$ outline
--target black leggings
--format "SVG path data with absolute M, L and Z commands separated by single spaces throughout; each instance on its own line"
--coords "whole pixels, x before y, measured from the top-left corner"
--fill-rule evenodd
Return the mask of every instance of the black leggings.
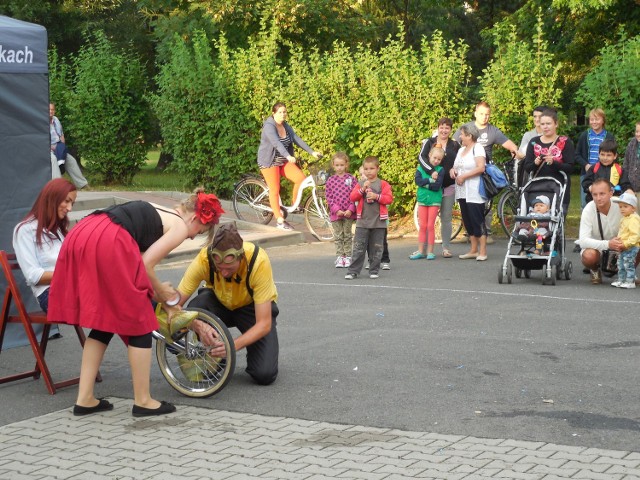
M 124 342 L 130 346 L 138 348 L 152 348 L 152 337 L 151 333 L 141 335 L 137 336 L 128 336 L 128 342 Z M 106 332 L 94 329 L 92 329 L 89 334 L 88 337 L 98 341 L 106 345 L 109 344 L 114 334 L 110 332 Z

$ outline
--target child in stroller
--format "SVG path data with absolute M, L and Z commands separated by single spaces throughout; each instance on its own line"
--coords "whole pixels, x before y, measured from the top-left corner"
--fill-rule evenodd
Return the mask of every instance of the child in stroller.
M 551 203 L 548 195 L 536 195 L 534 199 L 530 202 L 530 208 L 527 216 L 531 217 L 531 221 L 525 221 L 519 222 L 518 239 L 523 244 L 532 239 L 535 239 L 535 254 L 539 255 L 543 253 L 543 247 L 544 239 L 549 236 L 549 221 L 538 221 L 537 218 L 544 217 L 548 217 Z
M 531 278 L 531 270 L 542 270 L 542 283 L 556 285 L 556 279 L 564 278 L 570 280 L 572 273 L 572 263 L 565 256 L 564 219 L 563 209 L 566 184 L 552 177 L 537 177 L 530 180 L 521 190 L 518 212 L 514 219 L 514 227 L 510 235 L 505 258 L 498 275 L 499 283 L 512 283 L 513 272 L 517 278 Z M 511 252 L 514 246 L 519 246 L 517 251 Z

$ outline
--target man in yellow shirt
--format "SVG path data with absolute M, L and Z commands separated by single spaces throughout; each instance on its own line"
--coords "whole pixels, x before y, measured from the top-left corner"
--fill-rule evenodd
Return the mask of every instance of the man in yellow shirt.
M 206 286 L 198 290 L 198 294 L 187 306 L 206 310 L 215 314 L 230 328 L 235 326 L 242 334 L 234 340 L 236 351 L 247 348 L 247 366 L 246 371 L 258 384 L 267 385 L 275 381 L 278 371 L 278 359 L 279 347 L 276 326 L 276 318 L 279 312 L 276 302 L 277 294 L 269 259 L 265 251 L 252 243 L 243 241 L 234 222 L 219 226 L 210 246 L 203 248 L 189 266 L 177 289 L 181 296 L 180 305 L 184 304 L 204 280 Z M 213 329 L 202 322 L 195 320 L 192 328 L 206 345 L 214 345 L 216 341 Z M 224 356 L 224 347 L 211 349 L 211 356 Z

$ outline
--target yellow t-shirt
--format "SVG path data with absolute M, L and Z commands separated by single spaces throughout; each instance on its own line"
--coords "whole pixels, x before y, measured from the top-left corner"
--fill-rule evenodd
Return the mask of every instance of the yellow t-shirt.
M 202 248 L 198 255 L 188 267 L 177 289 L 184 295 L 190 297 L 204 281 L 206 288 L 212 288 L 217 298 L 227 309 L 234 310 L 246 306 L 252 303 L 260 304 L 277 300 L 277 292 L 269 259 L 264 249 L 260 249 L 253 267 L 249 281 L 249 285 L 253 290 L 253 299 L 246 287 L 247 269 L 255 248 L 254 243 L 244 242 L 245 261 L 241 262 L 238 272 L 231 281 L 227 281 L 218 273 L 214 273 L 214 285 L 210 285 L 210 272 L 207 251 L 207 247 Z
M 636 213 L 632 213 L 631 215 L 622 217 L 620 224 L 618 236 L 624 245 L 625 249 L 636 246 L 640 246 L 640 216 Z

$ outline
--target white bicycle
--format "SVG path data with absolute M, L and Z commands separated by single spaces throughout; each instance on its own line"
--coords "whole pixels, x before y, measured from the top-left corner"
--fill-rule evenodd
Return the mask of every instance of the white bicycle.
M 323 187 L 328 175 L 325 171 L 320 171 L 315 175 L 308 175 L 300 186 L 297 196 L 293 204 L 289 206 L 283 205 L 280 198 L 280 210 L 285 220 L 289 214 L 300 212 L 300 205 L 304 205 L 303 210 L 306 225 L 312 235 L 321 241 L 331 241 L 335 238 L 329 215 L 329 209 L 327 204 Z M 233 207 L 236 215 L 240 220 L 260 223 L 266 225 L 273 219 L 273 212 L 269 203 L 269 189 L 263 178 L 255 174 L 246 174 L 234 185 L 233 200 Z

